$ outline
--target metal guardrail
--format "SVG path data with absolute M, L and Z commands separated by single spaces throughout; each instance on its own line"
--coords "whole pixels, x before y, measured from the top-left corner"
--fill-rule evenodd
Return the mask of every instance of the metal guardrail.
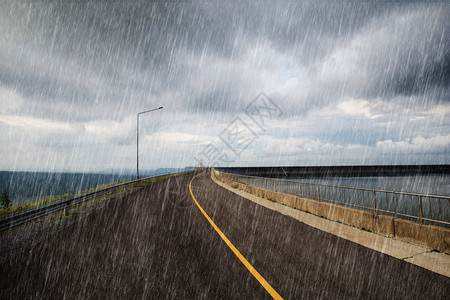
M 70 198 L 57 201 L 33 208 L 0 217 L 0 232 L 25 223 L 47 215 L 57 211 L 65 209 L 104 194 L 138 183 L 154 179 L 158 179 L 170 175 L 170 174 L 156 176 L 143 178 L 138 180 L 134 180 L 118 184 L 81 195 Z
M 450 197 L 424 194 L 390 191 L 364 188 L 330 185 L 263 177 L 247 176 L 215 171 L 224 178 L 232 181 L 270 190 L 315 200 L 344 206 L 372 212 L 378 214 L 390 215 L 396 218 L 402 218 L 416 221 L 422 224 L 430 224 L 450 227 Z

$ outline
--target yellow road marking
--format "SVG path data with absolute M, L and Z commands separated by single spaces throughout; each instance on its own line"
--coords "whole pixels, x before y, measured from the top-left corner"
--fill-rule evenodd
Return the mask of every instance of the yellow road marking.
M 202 173 L 195 175 L 191 180 L 189 184 L 189 190 L 192 197 L 196 205 L 219 235 L 244 265 L 266 290 L 274 299 L 283 299 L 272 287 L 257 271 L 246 259 L 239 251 L 231 242 L 222 232 L 207 214 L 200 205 L 197 201 L 192 191 L 191 184 L 195 178 L 202 174 Z

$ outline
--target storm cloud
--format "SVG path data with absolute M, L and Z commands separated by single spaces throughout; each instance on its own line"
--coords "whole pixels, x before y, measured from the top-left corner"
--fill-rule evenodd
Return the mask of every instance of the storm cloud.
M 135 120 L 137 112 L 153 107 L 164 106 L 164 110 L 143 120 L 143 151 L 151 151 L 154 157 L 142 160 L 149 167 L 193 165 L 196 154 L 208 143 L 220 143 L 219 133 L 263 90 L 284 112 L 267 132 L 259 133 L 259 138 L 235 164 L 287 164 L 408 163 L 449 163 L 446 154 L 450 153 L 449 94 L 449 4 L 444 2 L 431 3 L 361 2 L 329 2 L 301 1 L 297 3 L 273 1 L 253 1 L 238 3 L 208 2 L 157 2 L 31 1 L 2 1 L 0 7 L 0 126 L 5 137 L 1 143 L 1 169 L 47 168 L 97 170 L 115 165 L 118 169 L 133 166 Z M 330 158 L 315 160 L 312 152 L 321 153 L 334 153 Z M 425 152 L 427 140 L 438 145 Z M 408 152 L 415 153 L 413 162 L 408 159 Z

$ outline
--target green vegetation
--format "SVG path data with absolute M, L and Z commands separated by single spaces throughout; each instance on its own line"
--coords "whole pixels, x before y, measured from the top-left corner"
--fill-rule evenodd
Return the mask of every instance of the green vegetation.
M 220 182 L 224 183 L 224 180 L 223 180 L 217 176 L 217 175 L 213 169 L 214 178 L 215 176 L 216 180 L 220 181 Z
M 274 202 L 275 202 L 277 201 L 273 198 L 269 197 L 267 197 L 267 200 Z
M 66 197 L 65 195 L 57 197 L 53 196 L 48 196 L 44 198 L 41 200 L 15 205 L 13 205 L 7 208 L 4 208 L 0 209 L 0 216 L 1 216 L 13 213 L 32 208 L 44 205 L 53 202 L 60 200 Z
M 233 188 L 237 189 L 238 187 L 238 185 L 232 185 L 232 189 Z
M 11 202 L 9 198 L 8 192 L 9 191 L 5 189 L 2 193 L 1 200 L 1 204 L 3 208 L 3 209 L 7 209 L 11 206 Z

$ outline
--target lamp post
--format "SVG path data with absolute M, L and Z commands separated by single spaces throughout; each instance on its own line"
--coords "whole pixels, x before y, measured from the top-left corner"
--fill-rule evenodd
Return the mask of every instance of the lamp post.
M 158 110 L 162 109 L 164 107 L 161 107 L 157 108 L 140 112 L 137 115 L 137 154 L 137 163 L 136 178 L 139 179 L 139 116 L 142 114 L 147 113 Z

